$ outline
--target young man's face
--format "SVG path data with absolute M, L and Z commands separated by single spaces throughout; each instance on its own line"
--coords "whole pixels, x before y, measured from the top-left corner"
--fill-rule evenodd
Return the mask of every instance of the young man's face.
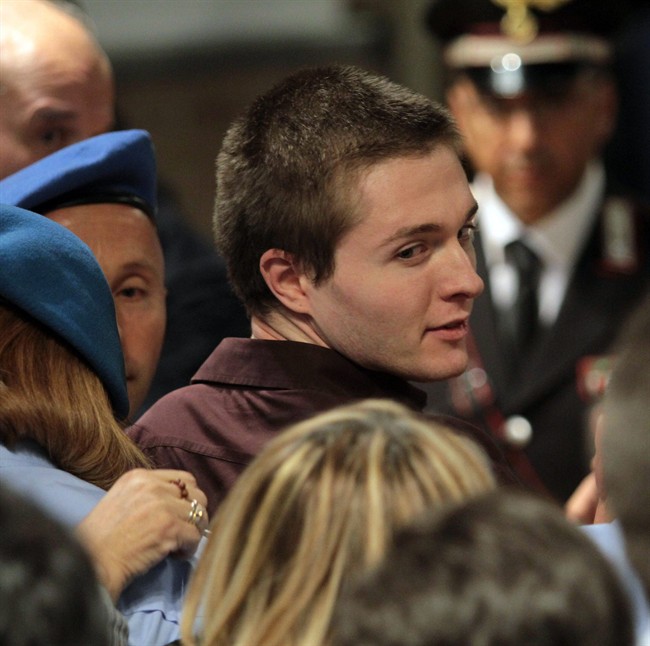
M 142 211 L 128 205 L 111 203 L 81 205 L 59 209 L 46 214 L 49 218 L 68 228 L 90 247 L 106 277 L 113 296 L 124 357 L 131 416 L 135 413 L 144 401 L 157 367 L 166 325 L 166 291 L 164 283 L 164 260 L 157 233 L 151 221 Z
M 472 242 L 476 205 L 457 155 L 446 145 L 425 156 L 396 158 L 378 163 L 362 174 L 358 186 L 357 212 L 361 219 L 340 241 L 335 252 L 335 270 L 331 278 L 317 286 L 306 284 L 313 328 L 324 343 L 362 366 L 419 381 L 443 379 L 463 372 L 467 362 L 465 342 L 468 319 L 474 298 L 482 292 L 483 284 L 475 269 L 475 258 Z

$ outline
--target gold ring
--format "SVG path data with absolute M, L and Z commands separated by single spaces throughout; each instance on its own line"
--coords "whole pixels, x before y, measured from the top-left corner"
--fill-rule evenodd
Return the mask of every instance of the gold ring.
M 206 509 L 194 498 L 191 502 L 191 506 L 187 521 L 192 524 L 203 534 L 207 531 L 208 519 Z

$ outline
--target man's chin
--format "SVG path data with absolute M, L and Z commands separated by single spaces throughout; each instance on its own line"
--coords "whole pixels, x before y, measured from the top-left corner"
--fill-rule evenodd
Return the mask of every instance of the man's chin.
M 450 362 L 443 367 L 439 365 L 430 367 L 423 367 L 422 370 L 415 372 L 410 376 L 405 377 L 409 380 L 422 383 L 429 383 L 438 381 L 442 381 L 459 376 L 466 370 L 468 363 L 468 358 L 465 352 L 463 357 L 459 357 L 457 361 Z

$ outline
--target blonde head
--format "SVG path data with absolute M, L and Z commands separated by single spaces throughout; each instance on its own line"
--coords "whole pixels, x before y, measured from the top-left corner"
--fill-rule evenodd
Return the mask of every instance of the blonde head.
M 182 629 L 184 643 L 206 646 L 316 646 L 328 643 L 331 612 L 341 589 L 351 576 L 375 564 L 385 553 L 396 529 L 405 525 L 424 512 L 474 496 L 496 486 L 486 457 L 470 440 L 395 403 L 381 400 L 371 400 L 337 408 L 291 427 L 268 444 L 245 471 L 224 502 L 213 523 L 212 536 L 198 567 L 187 597 Z M 200 625 L 198 638 L 193 632 Z

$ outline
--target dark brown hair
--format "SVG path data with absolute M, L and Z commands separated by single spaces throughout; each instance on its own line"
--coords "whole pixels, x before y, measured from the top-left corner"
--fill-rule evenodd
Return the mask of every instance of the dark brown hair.
M 433 515 L 430 519 L 397 532 L 391 550 L 378 568 L 362 577 L 341 596 L 335 616 L 333 646 L 463 646 L 469 644 L 509 646 L 559 646 L 630 646 L 635 642 L 628 599 L 617 576 L 604 556 L 583 532 L 565 519 L 560 509 L 550 502 L 521 491 L 499 489 Z
M 317 284 L 331 275 L 334 269 L 334 252 L 337 242 L 360 217 L 355 212 L 354 187 L 360 171 L 380 161 L 401 156 L 425 155 L 439 145 L 448 145 L 458 152 L 458 136 L 454 124 L 445 109 L 413 91 L 352 66 L 333 66 L 304 70 L 290 76 L 253 103 L 245 114 L 230 127 L 217 160 L 217 189 L 214 218 L 215 240 L 226 260 L 234 288 L 251 314 L 264 314 L 276 302 L 259 271 L 260 256 L 269 249 L 280 249 L 291 254 L 294 260 Z

